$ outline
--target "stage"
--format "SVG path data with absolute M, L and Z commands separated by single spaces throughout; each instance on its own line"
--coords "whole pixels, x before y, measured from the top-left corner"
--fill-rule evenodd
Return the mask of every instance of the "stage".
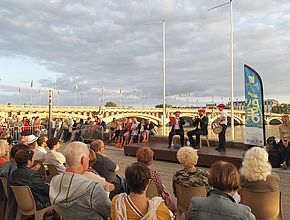
M 212 163 L 221 160 L 233 163 L 239 168 L 241 165 L 243 154 L 246 152 L 240 148 L 227 148 L 226 152 L 219 152 L 214 149 L 216 147 L 207 147 L 205 146 L 197 150 L 198 152 L 199 158 L 197 166 L 210 167 Z M 150 142 L 150 144 L 142 143 L 137 143 L 130 145 L 126 145 L 124 148 L 124 154 L 127 156 L 136 156 L 136 152 L 139 147 L 144 146 L 150 146 L 154 153 L 154 160 L 161 160 L 174 162 L 178 162 L 176 157 L 177 149 L 167 149 L 168 145 L 163 142 Z

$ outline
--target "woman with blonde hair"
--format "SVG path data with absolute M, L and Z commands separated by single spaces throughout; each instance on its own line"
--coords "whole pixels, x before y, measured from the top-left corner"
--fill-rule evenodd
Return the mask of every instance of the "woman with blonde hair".
M 283 161 L 283 163 L 279 165 L 284 169 L 287 169 L 287 166 L 289 162 L 290 156 L 290 126 L 289 117 L 288 115 L 284 115 L 281 117 L 282 123 L 283 124 L 279 126 L 280 144 L 280 149 L 281 157 Z
M 272 173 L 272 169 L 271 165 L 268 161 L 268 154 L 265 149 L 258 147 L 253 147 L 245 153 L 240 171 L 241 179 L 241 187 L 250 190 L 248 191 L 261 192 L 268 192 L 275 191 L 279 190 L 279 184 L 280 180 L 278 174 Z
M 196 166 L 199 156 L 197 154 L 197 150 L 196 150 L 191 147 L 183 147 L 177 151 L 177 158 L 180 163 L 184 168 L 180 170 L 176 171 L 176 172 L 173 177 L 173 191 L 176 196 L 175 186 L 176 184 L 180 184 L 186 187 L 191 187 L 206 186 L 209 191 L 208 180 L 208 172 L 205 170 L 196 168 L 195 166 Z

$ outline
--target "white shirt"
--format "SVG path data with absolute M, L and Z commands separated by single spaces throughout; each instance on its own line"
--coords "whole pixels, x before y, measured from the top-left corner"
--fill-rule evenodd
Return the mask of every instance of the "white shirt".
M 176 124 L 174 126 L 174 130 L 179 130 L 180 128 L 179 122 L 179 118 L 176 118 Z
M 223 109 L 224 110 L 220 111 L 220 116 L 221 118 L 225 118 L 225 120 L 221 121 L 220 124 L 228 125 L 227 124 L 227 112 Z
M 138 121 L 134 123 L 133 123 L 131 127 L 132 132 L 130 133 L 133 135 L 138 135 L 138 127 L 140 123 Z

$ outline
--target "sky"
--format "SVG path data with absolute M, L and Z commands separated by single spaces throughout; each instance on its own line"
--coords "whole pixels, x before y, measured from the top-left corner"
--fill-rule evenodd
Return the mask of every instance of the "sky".
M 162 102 L 163 87 L 162 20 L 166 20 L 166 87 L 167 103 L 179 106 L 199 106 L 208 103 L 225 103 L 229 101 L 231 85 L 230 59 L 229 4 L 211 11 L 207 10 L 228 0 L 124 0 L 120 1 L 102 0 L 0 0 L 0 104 L 22 104 L 27 103 L 47 105 L 48 89 L 54 88 L 54 105 L 98 105 L 111 101 L 122 106 L 140 106 L 149 107 Z M 233 0 L 234 30 L 234 100 L 244 100 L 244 90 L 243 67 L 246 64 L 257 70 L 263 81 L 265 94 L 265 99 L 272 98 L 282 103 L 290 103 L 290 4 L 289 0 Z M 33 79 L 33 87 L 29 86 Z

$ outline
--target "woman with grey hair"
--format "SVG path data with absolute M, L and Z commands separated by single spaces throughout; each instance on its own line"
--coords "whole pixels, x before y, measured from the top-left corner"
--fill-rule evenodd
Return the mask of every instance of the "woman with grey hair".
M 173 191 L 176 196 L 175 185 L 176 184 L 180 184 L 184 186 L 189 187 L 206 186 L 209 191 L 208 178 L 208 172 L 205 170 L 196 168 L 196 166 L 198 159 L 197 151 L 191 147 L 182 147 L 177 153 L 177 158 L 178 160 L 184 168 L 180 170 L 176 171 L 176 172 L 173 177 Z

